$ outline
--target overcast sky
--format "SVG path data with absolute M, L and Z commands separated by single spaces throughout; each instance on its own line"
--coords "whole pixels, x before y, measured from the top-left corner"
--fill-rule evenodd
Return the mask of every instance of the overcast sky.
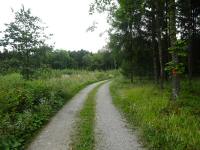
M 103 32 L 109 27 L 106 21 L 106 16 L 97 14 L 92 16 L 88 14 L 89 8 L 89 4 L 94 0 L 2 0 L 0 6 L 0 30 L 2 30 L 5 23 L 9 23 L 13 18 L 11 10 L 12 7 L 16 11 L 21 8 L 22 3 L 26 9 L 29 8 L 32 10 L 32 14 L 37 16 L 41 18 L 44 23 L 49 27 L 48 32 L 54 34 L 52 40 L 55 41 L 55 49 L 78 50 L 83 49 L 95 52 L 102 48 L 106 43 L 107 36 L 105 33 L 102 37 L 98 36 Z M 86 32 L 86 29 L 93 24 L 94 20 L 98 22 L 98 28 L 93 32 Z

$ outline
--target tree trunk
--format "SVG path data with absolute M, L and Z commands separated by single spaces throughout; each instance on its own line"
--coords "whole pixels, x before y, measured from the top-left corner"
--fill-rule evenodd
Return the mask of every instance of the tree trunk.
M 176 11 L 175 0 L 170 0 L 169 9 L 170 21 L 169 26 L 170 24 L 170 37 L 171 47 L 174 47 L 176 43 L 177 39 L 176 38 Z M 177 75 L 176 70 L 174 70 L 172 74 L 172 99 L 175 100 L 178 98 L 180 86 L 180 80 L 178 74 Z M 174 62 L 175 66 L 177 65 L 179 61 L 176 52 L 173 52 L 172 55 L 172 61 Z
M 157 46 L 156 41 L 156 32 L 155 17 L 155 7 L 156 6 L 152 5 L 152 42 L 153 56 L 153 61 L 154 75 L 154 81 L 157 85 L 159 81 L 157 80 L 159 80 L 158 77 L 158 73 L 157 58 L 157 48 L 156 44 Z
M 159 16 L 160 11 L 159 11 L 160 9 L 159 2 L 160 1 L 156 0 L 154 2 L 157 12 L 156 10 L 156 16 L 155 20 L 156 26 L 156 30 L 158 42 L 159 57 L 160 71 L 160 88 L 162 89 L 164 88 L 163 84 L 164 80 L 164 74 L 163 59 L 162 44 L 161 34 L 161 30 Z
M 133 83 L 133 74 L 132 70 L 130 75 L 131 83 Z
M 30 67 L 29 64 L 30 66 L 29 55 L 29 50 L 27 50 L 26 55 L 27 59 L 26 57 L 26 79 L 29 80 L 30 78 L 30 70 L 29 72 Z
M 192 41 L 193 40 L 189 39 L 188 52 L 188 77 L 190 82 L 191 82 L 192 76 Z M 191 37 L 190 36 L 190 38 L 191 38 Z
M 114 62 L 114 69 L 117 70 L 117 62 L 115 58 L 113 56 L 114 60 L 113 64 Z
M 169 55 L 168 49 L 170 46 L 170 42 L 169 31 L 169 27 L 168 29 L 169 25 L 168 22 L 169 24 L 169 13 L 168 15 L 169 12 L 168 7 L 169 9 L 169 5 L 167 4 L 169 4 L 168 0 L 165 0 L 165 41 L 166 45 L 165 49 L 166 51 L 164 55 L 164 63 L 167 62 L 169 62 L 170 58 L 170 53 Z M 165 80 L 168 80 L 169 78 L 169 77 L 168 73 L 165 73 Z
M 188 19 L 189 23 L 188 36 L 188 73 L 189 81 L 191 84 L 192 74 L 192 11 L 191 4 L 191 0 L 187 0 L 188 6 Z

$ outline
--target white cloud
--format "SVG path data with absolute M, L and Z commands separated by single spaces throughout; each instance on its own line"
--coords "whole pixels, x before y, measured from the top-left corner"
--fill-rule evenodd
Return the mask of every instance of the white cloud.
M 54 33 L 53 39 L 56 43 L 54 48 L 60 48 L 70 50 L 77 50 L 82 49 L 89 50 L 94 52 L 102 48 L 106 44 L 106 40 L 107 34 L 102 37 L 98 35 L 108 29 L 108 25 L 106 21 L 106 16 L 97 14 L 91 17 L 88 12 L 89 10 L 89 4 L 94 0 L 2 0 L 0 7 L 0 28 L 2 29 L 4 23 L 10 22 L 13 17 L 11 11 L 12 7 L 15 11 L 20 8 L 22 4 L 27 8 L 31 8 L 33 14 L 39 17 L 46 23 L 49 28 L 49 32 Z M 89 26 L 93 24 L 94 20 L 98 22 L 98 28 L 93 32 L 86 32 L 86 30 Z

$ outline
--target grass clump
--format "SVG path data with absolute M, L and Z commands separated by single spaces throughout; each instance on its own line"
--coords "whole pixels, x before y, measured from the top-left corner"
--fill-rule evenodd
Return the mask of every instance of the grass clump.
M 94 150 L 95 144 L 94 130 L 95 122 L 95 108 L 96 104 L 95 99 L 98 88 L 104 83 L 101 83 L 96 87 L 89 93 L 87 98 L 82 109 L 78 115 L 78 119 L 75 126 L 76 131 L 73 133 L 72 137 L 72 149 L 75 150 Z
M 200 107 L 199 94 L 200 82 L 199 80 L 195 80 L 192 87 L 188 91 L 188 86 L 186 80 L 182 84 L 182 89 L 181 94 L 179 99 L 175 102 L 170 101 L 170 92 L 169 87 L 162 91 L 152 83 L 148 81 L 142 83 L 139 81 L 135 81 L 132 85 L 124 79 L 118 79 L 111 83 L 111 91 L 113 98 L 114 103 L 125 116 L 132 127 L 137 126 L 141 131 L 141 136 L 144 141 L 145 145 L 150 149 L 165 150 L 200 150 L 200 120 L 199 113 Z

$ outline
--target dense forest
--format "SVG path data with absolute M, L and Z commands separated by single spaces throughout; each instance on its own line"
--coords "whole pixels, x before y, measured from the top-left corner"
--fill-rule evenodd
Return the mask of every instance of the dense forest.
M 175 100 L 178 95 L 180 87 L 180 81 L 183 76 L 189 79 L 189 80 L 200 75 L 200 54 L 199 50 L 200 34 L 200 2 L 195 0 L 139 0 L 135 1 L 129 0 L 119 0 L 117 4 L 111 0 L 104 1 L 102 0 L 96 0 L 91 6 L 90 12 L 93 13 L 96 11 L 101 13 L 104 12 L 108 12 L 108 19 L 111 25 L 111 28 L 109 32 L 110 38 L 109 46 L 115 59 L 121 65 L 123 74 L 130 78 L 132 81 L 134 76 L 139 76 L 154 77 L 155 83 L 159 82 L 161 89 L 164 87 L 164 81 L 168 80 L 172 78 L 173 84 L 173 97 Z

